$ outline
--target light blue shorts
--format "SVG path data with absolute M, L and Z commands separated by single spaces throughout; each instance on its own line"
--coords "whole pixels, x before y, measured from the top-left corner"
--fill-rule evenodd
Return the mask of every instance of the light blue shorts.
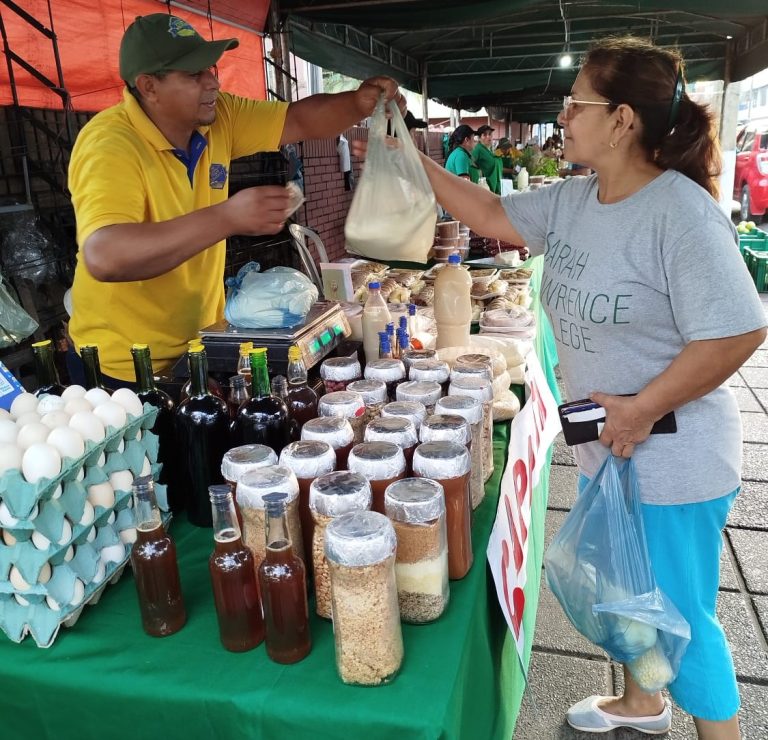
M 711 721 L 724 721 L 734 716 L 739 711 L 740 701 L 733 662 L 723 629 L 716 615 L 722 535 L 730 509 L 739 489 L 731 493 L 707 502 L 672 505 L 641 504 L 650 558 L 658 586 L 673 602 L 691 626 L 691 640 L 683 657 L 677 678 L 668 686 L 669 693 L 681 709 L 695 717 Z M 585 475 L 579 475 L 578 489 L 580 494 L 590 481 Z

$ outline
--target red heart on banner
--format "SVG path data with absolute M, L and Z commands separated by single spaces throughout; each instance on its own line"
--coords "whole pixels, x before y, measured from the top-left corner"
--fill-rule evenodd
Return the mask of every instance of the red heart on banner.
M 517 587 L 513 591 L 513 599 L 514 611 L 512 616 L 513 620 L 513 624 L 516 640 L 519 636 L 521 623 L 525 606 L 525 596 L 523 590 Z

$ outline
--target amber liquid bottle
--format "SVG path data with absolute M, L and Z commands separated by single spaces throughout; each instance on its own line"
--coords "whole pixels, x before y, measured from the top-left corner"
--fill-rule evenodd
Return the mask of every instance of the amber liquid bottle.
M 186 621 L 186 613 L 181 590 L 179 573 L 174 542 L 165 531 L 155 499 L 152 476 L 144 476 L 134 480 L 132 485 L 137 528 L 137 538 L 132 547 L 131 562 L 137 590 L 143 628 L 151 636 L 160 637 L 173 634 L 181 629 Z
M 32 348 L 35 367 L 35 371 L 38 383 L 38 388 L 35 392 L 35 396 L 41 396 L 47 394 L 60 396 L 65 387 L 61 384 L 55 362 L 53 342 L 50 339 L 39 342 L 33 343 Z
M 234 439 L 236 446 L 255 443 L 270 446 L 278 456 L 282 450 L 290 441 L 290 434 L 288 408 L 283 400 L 271 395 L 267 364 L 267 350 L 262 348 L 251 351 L 252 397 L 240 407 L 234 423 Z
M 236 516 L 231 491 L 228 485 L 210 486 L 210 498 L 214 531 L 215 548 L 209 559 L 209 566 L 221 640 L 226 649 L 235 652 L 243 652 L 258 646 L 264 640 L 264 624 L 253 553 L 243 542 Z
M 295 438 L 299 440 L 301 428 L 305 422 L 318 416 L 318 395 L 308 384 L 308 377 L 306 367 L 303 361 L 300 348 L 295 345 L 290 347 L 288 354 L 288 361 L 287 374 L 288 386 L 287 403 L 291 417 L 295 423 Z
M 104 384 L 101 370 L 97 345 L 80 345 L 80 354 L 84 368 L 86 391 L 95 388 L 99 388 L 105 391 L 111 395 L 113 391 Z
M 227 403 L 231 419 L 235 419 L 238 411 L 241 405 L 250 398 L 250 394 L 246 380 L 244 375 L 239 374 L 229 378 L 230 386 L 227 398 Z
M 226 401 L 211 394 L 207 385 L 207 363 L 204 347 L 200 345 L 188 352 L 191 383 L 191 395 L 181 402 L 176 410 L 175 425 L 179 461 L 178 465 L 180 489 L 184 492 L 189 521 L 195 526 L 210 527 L 212 523 L 208 489 L 211 484 L 223 482 L 220 469 L 223 456 L 230 448 L 230 421 Z
M 168 503 L 173 513 L 177 513 L 184 509 L 184 496 L 179 481 L 178 460 L 174 419 L 175 404 L 169 394 L 157 387 L 154 377 L 149 346 L 145 344 L 134 344 L 131 348 L 137 385 L 137 394 L 142 403 L 148 403 L 159 411 L 151 431 L 159 437 L 158 462 L 163 463 L 158 481 L 168 487 Z
M 271 493 L 263 496 L 267 519 L 265 558 L 259 566 L 259 581 L 263 602 L 266 633 L 266 648 L 268 656 L 277 663 L 289 664 L 301 661 L 311 650 L 311 640 L 309 627 L 306 576 L 305 566 L 301 559 L 294 554 L 287 525 L 285 511 L 287 497 L 286 493 Z

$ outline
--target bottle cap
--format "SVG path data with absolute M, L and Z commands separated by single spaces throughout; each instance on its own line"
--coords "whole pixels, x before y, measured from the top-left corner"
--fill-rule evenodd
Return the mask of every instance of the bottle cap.
M 253 348 L 253 342 L 244 342 L 239 345 L 239 351 L 240 355 L 247 355 Z
M 231 488 L 225 484 L 216 484 L 208 487 L 210 501 L 214 504 L 220 506 L 230 500 L 232 495 Z
M 448 258 L 448 263 L 451 264 L 459 264 L 461 263 L 461 259 L 460 255 L 456 254 L 451 254 Z
M 417 307 L 416 304 L 409 304 L 408 308 L 408 312 L 410 316 L 416 315 L 417 311 Z
M 148 349 L 148 345 L 146 344 L 134 343 L 132 346 L 132 350 L 140 351 L 143 350 Z
M 301 350 L 297 345 L 292 345 L 288 351 L 288 357 L 289 361 L 296 361 L 302 359 L 302 355 Z
M 31 346 L 34 348 L 38 348 L 48 346 L 52 344 L 52 342 L 50 339 L 46 339 L 38 342 L 33 343 Z
M 288 500 L 288 494 L 281 492 L 273 492 L 264 495 L 262 498 L 268 515 L 274 517 L 282 515 L 285 511 Z
M 370 282 L 368 285 L 369 290 L 378 289 L 380 289 L 381 286 L 379 282 Z
M 399 325 L 401 329 L 406 329 L 407 327 L 407 317 L 403 315 L 399 317 Z

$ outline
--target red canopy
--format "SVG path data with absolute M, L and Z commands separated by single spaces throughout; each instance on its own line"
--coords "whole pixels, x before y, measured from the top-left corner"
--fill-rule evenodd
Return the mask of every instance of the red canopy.
M 57 37 L 65 87 L 71 96 L 75 110 L 98 111 L 120 101 L 123 85 L 118 72 L 118 51 L 123 32 L 136 16 L 167 11 L 166 5 L 153 0 L 50 0 L 53 28 Z M 259 33 L 214 20 L 211 29 L 206 17 L 173 6 L 173 13 L 187 20 L 206 38 L 215 39 L 237 37 L 241 43 L 235 50 L 226 51 L 218 68 L 223 90 L 262 100 L 266 97 L 262 39 Z M 6 7 L 2 12 L 10 49 L 55 83 L 57 76 L 52 43 Z M 23 106 L 60 109 L 62 99 L 14 62 L 13 69 L 19 103 Z M 18 0 L 20 6 L 49 29 L 51 25 L 48 0 Z M 0 62 L 0 106 L 13 103 L 6 62 L 3 58 Z M 250 4 L 262 7 L 261 28 L 269 4 L 268 0 L 259 0 Z

